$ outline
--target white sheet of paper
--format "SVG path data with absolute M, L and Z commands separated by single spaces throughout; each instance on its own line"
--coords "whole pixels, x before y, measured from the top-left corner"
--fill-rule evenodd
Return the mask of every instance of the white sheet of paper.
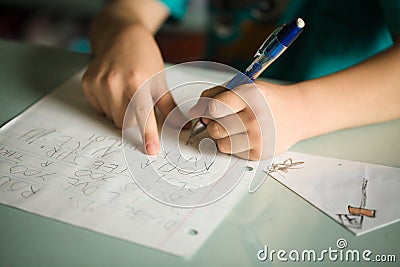
M 287 152 L 274 159 L 274 164 L 269 169 L 269 174 L 284 185 L 314 206 L 323 212 L 355 234 L 360 235 L 400 220 L 400 195 L 398 191 L 400 187 L 400 168 L 389 167 L 378 165 L 324 157 L 292 152 Z M 375 217 L 349 214 L 348 205 L 354 207 L 375 210 Z
M 234 190 L 221 200 L 211 205 L 193 209 L 176 208 L 159 203 L 143 193 L 131 177 L 124 161 L 122 149 L 126 144 L 121 141 L 121 133 L 105 118 L 94 113 L 87 102 L 80 85 L 81 72 L 50 94 L 42 99 L 3 127 L 0 131 L 0 202 L 14 207 L 101 233 L 181 256 L 190 257 L 204 242 L 221 222 L 247 190 L 249 182 L 245 175 L 241 182 Z M 140 158 L 141 153 L 137 152 L 137 164 L 146 164 L 147 157 Z M 154 159 L 161 163 L 162 157 L 155 156 Z M 210 172 L 219 172 L 213 167 Z

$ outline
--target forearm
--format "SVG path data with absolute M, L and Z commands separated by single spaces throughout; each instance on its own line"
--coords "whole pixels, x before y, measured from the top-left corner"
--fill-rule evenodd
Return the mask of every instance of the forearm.
M 154 34 L 159 28 L 169 15 L 169 11 L 167 7 L 159 1 L 155 0 L 114 0 L 107 4 L 107 5 L 94 19 L 91 24 L 89 31 L 89 36 L 91 41 L 93 52 L 95 52 L 103 46 L 104 41 L 112 37 L 121 31 L 135 25 L 139 25 L 145 28 Z
M 299 130 L 299 140 L 337 130 L 385 121 L 400 118 L 400 44 L 397 42 L 394 46 L 383 52 L 353 67 L 328 76 L 296 84 L 301 96 L 302 108 L 302 123 L 297 127 Z

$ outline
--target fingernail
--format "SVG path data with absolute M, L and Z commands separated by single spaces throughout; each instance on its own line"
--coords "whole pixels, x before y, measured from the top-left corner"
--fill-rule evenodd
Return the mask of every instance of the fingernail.
M 157 152 L 157 147 L 154 142 L 148 142 L 146 145 L 146 150 L 147 154 L 152 155 L 156 154 Z
M 189 122 L 188 122 L 184 125 L 183 129 L 187 129 L 186 130 L 191 128 L 192 124 L 190 120 Z
M 202 118 L 201 118 L 203 123 L 206 125 L 207 125 L 212 121 L 209 119 L 204 117 Z

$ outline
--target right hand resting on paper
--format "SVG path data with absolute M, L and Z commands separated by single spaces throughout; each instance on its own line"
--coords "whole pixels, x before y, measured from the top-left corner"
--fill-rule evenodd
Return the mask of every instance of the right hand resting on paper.
M 148 78 L 164 68 L 164 63 L 159 48 L 153 37 L 152 33 L 145 27 L 139 24 L 133 24 L 125 27 L 121 27 L 118 31 L 112 32 L 107 36 L 103 36 L 102 41 L 96 48 L 94 57 L 83 77 L 82 82 L 85 93 L 92 107 L 100 113 L 105 114 L 118 128 L 122 128 L 124 116 L 129 102 L 135 93 Z M 141 114 L 145 112 L 144 116 L 136 116 L 138 126 L 140 127 L 147 154 L 154 154 L 158 153 L 160 145 L 156 120 L 153 105 L 153 99 L 157 96 L 163 95 L 156 105 L 162 115 L 166 115 L 176 106 L 171 95 L 167 90 L 167 86 L 162 85 L 161 88 L 147 88 L 147 92 L 141 93 L 139 97 L 135 97 L 135 104 L 134 108 L 136 114 Z M 182 118 L 178 118 L 182 123 L 185 119 L 182 114 Z M 147 121 L 143 119 L 150 113 Z

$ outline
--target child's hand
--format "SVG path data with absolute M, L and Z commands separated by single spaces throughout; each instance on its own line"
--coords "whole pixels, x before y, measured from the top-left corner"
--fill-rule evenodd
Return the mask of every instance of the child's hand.
M 83 77 L 82 82 L 85 93 L 90 103 L 95 110 L 106 115 L 109 119 L 113 121 L 118 128 L 122 127 L 125 112 L 130 100 L 134 95 L 145 80 L 164 68 L 163 60 L 158 47 L 150 31 L 140 24 L 127 26 L 118 32 L 114 32 L 102 40 L 101 45 L 97 47 L 95 56 Z M 162 114 L 166 115 L 176 106 L 165 83 L 157 86 L 148 87 L 145 92 L 141 91 L 140 96 L 135 97 L 135 111 L 137 123 L 141 130 L 147 154 L 156 154 L 159 150 L 159 139 L 156 120 L 153 108 L 153 100 L 163 95 L 157 103 L 158 108 Z M 183 116 L 178 119 L 177 124 L 182 123 L 186 120 Z M 149 114 L 148 121 L 145 120 Z
M 201 97 L 214 97 L 208 101 L 205 99 L 200 100 L 191 110 L 191 116 L 196 117 L 203 115 L 213 120 L 204 119 L 208 124 L 207 129 L 211 137 L 217 140 L 218 147 L 221 152 L 253 160 L 265 159 L 274 155 L 274 148 L 276 153 L 281 153 L 286 150 L 301 138 L 301 133 L 298 129 L 300 124 L 301 114 L 301 99 L 297 96 L 298 92 L 295 86 L 283 86 L 264 82 L 258 81 L 254 84 L 248 84 L 240 86 L 231 91 L 226 90 L 222 87 L 216 87 L 205 91 Z

